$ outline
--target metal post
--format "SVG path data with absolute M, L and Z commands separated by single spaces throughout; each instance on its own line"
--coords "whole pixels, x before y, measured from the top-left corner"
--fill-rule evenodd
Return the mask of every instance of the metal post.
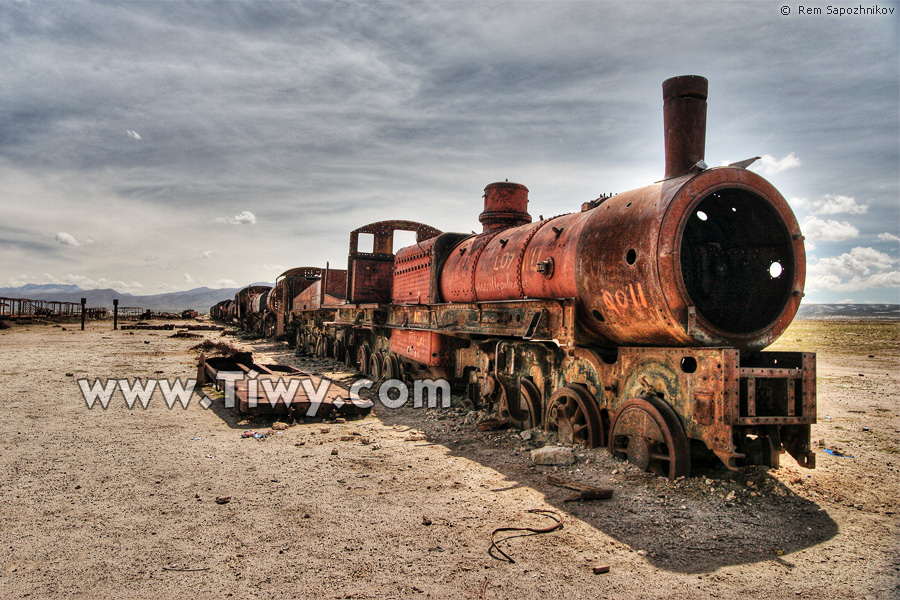
M 86 298 L 81 298 L 81 330 L 83 331 L 85 328 L 85 312 Z
M 114 330 L 117 330 L 118 308 L 119 299 L 113 299 L 114 313 Z

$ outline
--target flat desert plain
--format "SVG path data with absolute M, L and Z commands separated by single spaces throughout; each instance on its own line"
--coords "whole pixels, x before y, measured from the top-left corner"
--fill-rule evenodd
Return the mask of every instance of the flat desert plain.
M 0 333 L 0 598 L 516 598 L 597 598 L 859 599 L 900 597 L 900 402 L 900 324 L 896 322 L 796 321 L 773 348 L 818 352 L 818 424 L 813 427 L 817 469 L 805 471 L 785 455 L 780 469 L 704 470 L 675 483 L 645 474 L 599 450 L 576 449 L 577 463 L 569 467 L 533 466 L 529 453 L 542 439 L 523 440 L 516 431 L 479 432 L 472 426 L 476 415 L 462 408 L 377 410 L 366 418 L 341 422 L 300 422 L 260 440 L 241 437 L 245 429 L 268 433 L 273 421 L 246 419 L 216 401 L 207 410 L 194 398 L 187 408 L 169 408 L 158 393 L 146 407 L 129 407 L 118 391 L 106 408 L 87 408 L 76 380 L 195 377 L 198 339 L 170 338 L 171 331 L 113 331 L 111 322 L 101 320 L 80 331 L 77 324 L 15 324 Z M 291 363 L 349 384 L 353 377 L 329 361 L 297 357 L 284 345 L 214 334 L 215 338 L 253 350 L 257 359 Z M 615 490 L 612 499 L 565 503 L 571 491 L 548 484 L 547 474 Z M 540 534 L 509 530 L 496 535 L 512 563 L 489 551 L 492 531 L 507 527 L 545 528 L 554 521 L 533 509 L 557 511 L 563 528 Z

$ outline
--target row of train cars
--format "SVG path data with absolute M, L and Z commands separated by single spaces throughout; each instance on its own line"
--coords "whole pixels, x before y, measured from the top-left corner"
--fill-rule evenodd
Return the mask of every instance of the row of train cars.
M 347 269 L 300 267 L 283 272 L 272 287 L 251 285 L 209 311 L 214 320 L 235 323 L 254 334 L 285 340 L 302 351 L 342 361 L 376 380 L 446 379 L 477 406 L 493 408 L 514 427 L 547 429 L 569 443 L 603 448 L 649 471 L 672 478 L 690 474 L 692 464 L 718 459 L 732 470 L 751 463 L 776 467 L 785 451 L 801 466 L 813 469 L 816 458 L 810 447 L 810 427 L 816 420 L 815 354 L 764 351 L 791 323 L 804 292 L 805 249 L 797 221 L 781 194 L 766 180 L 746 168 L 752 160 L 710 169 L 703 163 L 707 83 L 703 77 L 682 76 L 663 82 L 666 149 L 666 178 L 642 188 L 586 202 L 577 211 L 534 222 L 527 211 L 528 189 L 506 180 L 485 187 L 481 234 L 445 233 L 423 223 L 395 220 L 372 223 L 351 232 Z M 397 231 L 415 231 L 415 244 L 394 251 L 394 236 Z

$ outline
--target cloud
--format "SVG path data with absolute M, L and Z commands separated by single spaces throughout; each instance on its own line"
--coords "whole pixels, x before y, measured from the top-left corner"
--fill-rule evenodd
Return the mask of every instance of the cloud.
M 865 214 L 868 210 L 868 204 L 858 204 L 853 197 L 841 195 L 829 195 L 822 196 L 819 200 L 810 201 L 804 198 L 792 198 L 792 202 L 804 208 L 814 214 L 832 215 L 837 214 Z
M 899 236 L 886 232 L 878 235 L 877 238 L 880 241 L 900 242 L 900 238 Z
M 842 299 L 844 300 L 837 301 L 836 304 L 856 304 L 856 302 L 852 299 Z
M 278 264 L 263 264 L 261 269 L 272 271 L 276 271 L 281 272 L 285 270 L 285 269 L 282 265 Z
M 885 287 L 900 286 L 900 271 L 895 270 L 894 266 L 898 261 L 887 254 L 870 247 L 855 247 L 848 253 L 844 253 L 838 256 L 822 258 L 807 268 L 807 287 L 813 290 L 825 290 L 847 292 Z
M 209 250 L 205 250 L 200 253 L 200 258 L 204 259 L 209 258 L 213 255 L 213 251 Z
M 800 166 L 801 162 L 794 152 L 793 152 L 779 159 L 767 154 L 762 155 L 759 160 L 751 165 L 754 170 L 766 175 L 773 175 L 788 169 L 794 168 Z
M 237 287 L 237 283 L 233 280 L 229 279 L 219 279 L 210 287 L 215 288 L 232 288 Z
M 231 217 L 220 217 L 216 219 L 216 223 L 225 223 L 235 225 L 254 225 L 258 222 L 256 216 L 250 211 L 245 210 Z
M 823 220 L 813 216 L 807 216 L 802 223 L 801 228 L 807 238 L 813 240 L 817 240 L 829 242 L 836 242 L 856 238 L 859 234 L 859 230 L 847 221 Z
M 184 283 L 191 285 L 199 284 L 202 283 L 202 279 L 196 279 L 189 274 L 188 273 L 184 273 L 183 280 Z
M 56 241 L 61 244 L 71 246 L 79 246 L 81 245 L 75 237 L 70 234 L 66 232 L 58 232 L 55 237 Z
M 126 130 L 128 136 L 136 140 L 142 140 L 142 138 L 136 131 L 130 130 Z

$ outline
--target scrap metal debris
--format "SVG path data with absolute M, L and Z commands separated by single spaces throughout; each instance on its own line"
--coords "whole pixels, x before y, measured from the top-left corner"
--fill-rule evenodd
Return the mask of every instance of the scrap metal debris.
M 488 551 L 489 555 L 498 560 L 503 560 L 493 554 L 495 549 L 504 559 L 510 563 L 516 563 L 513 559 L 499 548 L 498 543 L 495 539 L 495 534 L 506 531 L 522 531 L 537 534 L 550 533 L 563 527 L 563 517 L 558 511 L 547 509 L 530 509 L 525 512 L 543 515 L 554 520 L 556 524 L 543 528 L 519 527 L 504 527 L 495 529 L 491 535 L 491 545 Z M 509 536 L 499 541 L 504 541 L 518 536 Z M 529 534 L 520 534 L 524 536 Z
M 547 476 L 547 482 L 556 486 L 574 490 L 580 493 L 565 498 L 564 502 L 583 500 L 610 499 L 614 493 L 612 489 L 596 487 L 569 481 L 552 475 Z

